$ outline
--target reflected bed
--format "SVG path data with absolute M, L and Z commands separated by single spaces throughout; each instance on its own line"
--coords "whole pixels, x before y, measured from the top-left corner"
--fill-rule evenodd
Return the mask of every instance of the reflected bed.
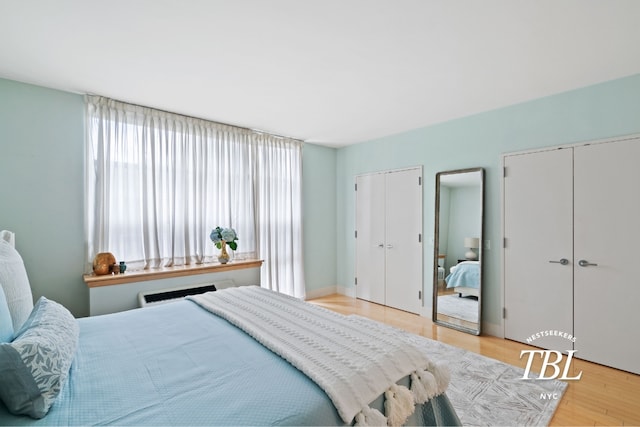
M 445 279 L 447 289 L 453 288 L 455 292 L 460 294 L 460 296 L 465 295 L 479 296 L 480 272 L 480 265 L 479 261 L 464 261 L 450 268 L 450 274 Z

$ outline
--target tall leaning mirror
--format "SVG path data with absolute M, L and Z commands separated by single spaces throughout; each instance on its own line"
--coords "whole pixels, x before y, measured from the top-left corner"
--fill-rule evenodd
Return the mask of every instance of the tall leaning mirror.
M 481 333 L 482 267 L 484 184 L 484 168 L 479 168 L 440 172 L 436 174 L 435 210 L 433 316 L 434 323 L 477 335 Z

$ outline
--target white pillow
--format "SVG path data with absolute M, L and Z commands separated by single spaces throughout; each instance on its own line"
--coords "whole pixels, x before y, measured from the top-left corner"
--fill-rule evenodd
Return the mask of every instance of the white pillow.
M 34 306 L 32 294 L 29 282 L 22 258 L 12 245 L 3 239 L 0 239 L 0 284 L 4 291 L 9 309 L 12 318 L 14 331 L 18 331 L 29 316 Z
M 10 312 L 7 303 L 6 298 L 2 286 L 0 286 L 0 344 L 6 342 L 11 342 L 14 337 L 14 333 L 13 324 Z
M 9 243 L 13 247 L 15 247 L 15 234 L 12 232 L 7 230 L 4 230 L 0 231 L 0 239 L 4 240 Z

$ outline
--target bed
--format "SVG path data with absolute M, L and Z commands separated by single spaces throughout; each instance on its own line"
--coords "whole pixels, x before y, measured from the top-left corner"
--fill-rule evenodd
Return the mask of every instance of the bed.
M 478 297 L 479 295 L 480 271 L 479 261 L 463 261 L 450 268 L 450 274 L 445 278 L 446 286 L 449 289 L 453 288 L 455 292 L 459 294 L 459 296 L 468 295 Z
M 367 344 L 383 345 L 383 330 L 391 327 L 356 316 L 344 316 L 305 302 L 257 287 L 230 288 L 167 304 L 75 320 L 61 304 L 41 297 L 26 318 L 14 323 L 15 317 L 25 317 L 25 311 L 11 306 L 17 301 L 15 280 L 7 285 L 22 262 L 14 263 L 17 252 L 5 242 L 0 242 L 0 338 L 0 359 L 15 353 L 21 342 L 38 339 L 54 331 L 44 347 L 55 348 L 55 340 L 65 341 L 57 353 L 65 362 L 56 363 L 58 383 L 42 383 L 33 369 L 32 374 L 38 388 L 16 411 L 16 400 L 26 399 L 16 392 L 15 373 L 10 371 L 30 359 L 22 354 L 13 368 L 0 360 L 0 425 L 335 425 L 391 423 L 398 424 L 399 409 L 392 406 L 409 390 L 411 398 L 419 401 L 402 422 L 417 425 L 459 425 L 459 421 L 446 395 L 446 370 L 420 355 L 413 355 L 425 369 L 410 369 L 367 404 L 336 402 L 341 393 L 347 400 L 389 374 L 386 369 L 378 369 L 375 374 L 359 375 L 363 364 L 352 355 L 345 359 L 336 348 L 322 348 L 330 342 L 344 340 L 345 347 L 352 347 L 352 336 L 367 333 L 382 337 Z M 402 342 L 390 342 L 392 350 L 363 352 L 363 359 L 374 357 L 377 364 L 385 351 L 393 358 L 410 356 Z M 331 367 L 330 371 L 339 373 L 337 382 L 316 372 L 327 354 L 342 361 L 343 367 Z M 286 354 L 287 344 L 299 350 L 299 355 Z M 281 341 L 277 338 L 287 328 L 291 336 Z M 290 328 L 292 316 L 303 319 Z M 323 330 L 337 329 L 325 337 Z M 400 350 L 404 351 L 400 356 L 392 354 Z M 40 335 L 32 333 L 39 327 Z

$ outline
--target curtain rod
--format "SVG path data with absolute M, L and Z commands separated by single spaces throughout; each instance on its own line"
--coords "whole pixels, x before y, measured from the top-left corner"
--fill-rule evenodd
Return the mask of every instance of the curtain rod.
M 258 129 L 252 128 L 246 128 L 249 130 L 257 133 L 266 134 L 275 137 L 283 139 L 291 139 L 303 142 L 305 142 L 305 140 L 299 138 L 287 136 L 276 134 Z
M 305 142 L 303 139 L 276 134 L 258 129 L 234 125 L 203 118 L 188 115 L 184 114 L 147 106 L 125 101 L 119 100 L 105 96 L 92 93 L 87 93 L 84 95 L 95 96 L 119 102 L 137 107 L 150 109 L 169 114 L 172 114 L 188 118 L 209 122 L 217 125 L 226 126 L 238 129 L 267 135 L 283 139 L 290 139 L 298 141 Z

